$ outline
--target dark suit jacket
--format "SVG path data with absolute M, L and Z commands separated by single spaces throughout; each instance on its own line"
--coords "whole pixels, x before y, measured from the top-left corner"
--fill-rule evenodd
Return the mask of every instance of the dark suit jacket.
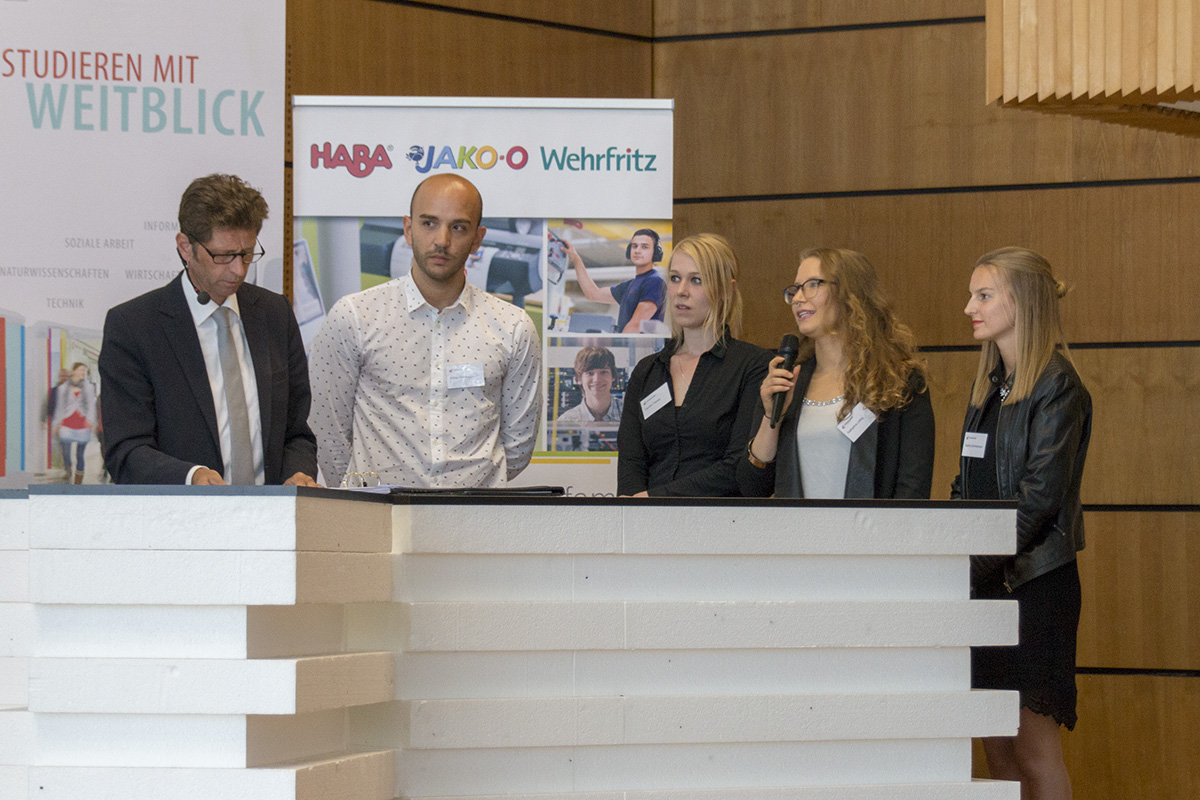
M 901 409 L 885 412 L 852 444 L 844 495 L 846 499 L 930 499 L 934 454 L 934 420 L 929 393 L 921 376 L 914 374 L 909 379 L 910 402 Z M 803 493 L 796 433 L 801 402 L 815 369 L 815 358 L 810 358 L 803 364 L 795 387 L 794 400 L 780 421 L 779 443 L 776 460 L 763 469 L 754 467 L 744 454 L 738 465 L 738 481 L 741 492 L 747 496 L 773 496 L 783 498 L 803 498 Z
M 215 408 L 195 325 L 183 295 L 182 274 L 170 283 L 110 309 L 106 318 L 99 364 L 102 386 L 106 465 L 116 484 L 183 484 L 191 467 L 199 464 L 224 473 Z M 310 403 L 307 363 L 298 325 L 285 297 L 247 283 L 236 293 L 258 387 L 266 484 L 279 484 L 297 472 L 316 477 L 316 442 L 307 422 Z

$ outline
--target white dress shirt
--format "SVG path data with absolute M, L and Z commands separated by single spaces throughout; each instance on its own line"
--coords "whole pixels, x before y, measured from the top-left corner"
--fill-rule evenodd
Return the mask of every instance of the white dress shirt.
M 375 472 L 383 484 L 440 488 L 501 487 L 528 465 L 533 450 L 539 421 L 541 364 L 540 339 L 525 311 L 468 284 L 455 302 L 440 312 L 426 301 L 409 275 L 405 276 L 343 298 L 336 303 L 312 343 L 308 360 L 314 399 L 309 421 L 318 441 L 318 460 L 328 485 L 338 486 L 348 472 Z
M 219 358 L 218 341 L 219 326 L 213 316 L 218 306 L 213 300 L 201 306 L 185 275 L 182 289 L 195 324 L 205 364 L 209 385 L 213 396 L 222 458 L 224 464 L 223 479 L 228 483 L 231 479 L 229 467 L 231 462 L 232 442 L 229 416 L 224 387 L 224 378 Z M 253 451 L 253 465 L 256 485 L 264 485 L 265 478 L 260 409 L 254 368 L 241 319 L 236 294 L 227 298 L 224 305 L 232 311 L 231 328 L 235 326 L 240 335 L 234 336 L 246 400 Z M 195 473 L 202 465 L 195 465 L 188 473 L 185 483 L 190 484 Z

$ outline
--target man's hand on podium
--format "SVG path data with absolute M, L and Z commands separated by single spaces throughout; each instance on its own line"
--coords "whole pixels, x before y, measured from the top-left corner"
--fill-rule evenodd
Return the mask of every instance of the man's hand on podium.
M 191 481 L 191 485 L 227 485 L 220 473 L 205 467 L 200 467 L 193 475 Z
M 284 486 L 301 486 L 306 487 L 321 488 L 321 486 L 310 476 L 301 472 L 297 472 L 283 483 Z

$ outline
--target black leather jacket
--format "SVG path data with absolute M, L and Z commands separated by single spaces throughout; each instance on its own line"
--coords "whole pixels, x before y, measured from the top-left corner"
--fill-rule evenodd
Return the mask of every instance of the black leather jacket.
M 1000 498 L 1017 500 L 1017 544 L 1015 556 L 972 556 L 972 579 L 976 585 L 1001 576 L 1008 591 L 1073 560 L 1085 544 L 1080 487 L 1090 435 L 1092 410 L 1091 398 L 1072 365 L 1060 353 L 1055 353 L 1028 398 L 1000 408 L 995 438 L 997 479 Z M 951 491 L 954 499 L 969 499 L 965 476 L 976 460 L 963 457 Z M 983 409 L 969 406 L 962 434 L 977 429 Z M 995 393 L 1003 379 L 1002 364 L 989 376 Z

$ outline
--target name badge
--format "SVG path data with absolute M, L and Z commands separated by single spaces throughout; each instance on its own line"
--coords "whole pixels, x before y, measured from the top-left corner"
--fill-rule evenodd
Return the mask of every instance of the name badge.
M 447 371 L 447 386 L 452 389 L 485 386 L 484 371 L 482 364 L 460 364 L 458 365 L 449 365 Z
M 876 414 L 866 407 L 863 403 L 859 402 L 845 419 L 837 427 L 851 442 L 855 442 L 877 419 Z
M 641 400 L 641 407 L 643 419 L 647 419 L 670 402 L 671 398 L 668 386 L 665 382 L 655 390 Z
M 969 432 L 964 435 L 962 451 L 962 457 L 979 458 L 983 458 L 985 454 L 988 436 L 986 433 Z

